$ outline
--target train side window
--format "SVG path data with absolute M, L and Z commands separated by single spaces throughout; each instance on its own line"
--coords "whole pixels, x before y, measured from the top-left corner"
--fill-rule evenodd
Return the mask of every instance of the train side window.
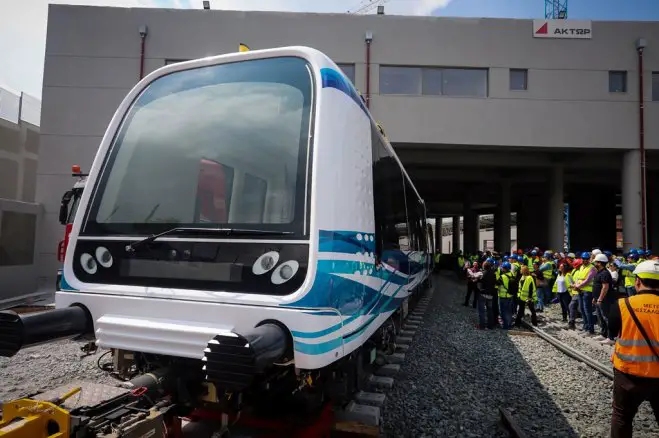
M 374 210 L 375 222 L 376 250 L 376 261 L 380 261 L 384 252 L 392 250 L 400 250 L 410 242 L 401 239 L 400 230 L 401 225 L 407 228 L 403 175 L 398 163 L 386 147 L 379 134 L 377 127 L 373 125 L 372 130 L 373 176 Z

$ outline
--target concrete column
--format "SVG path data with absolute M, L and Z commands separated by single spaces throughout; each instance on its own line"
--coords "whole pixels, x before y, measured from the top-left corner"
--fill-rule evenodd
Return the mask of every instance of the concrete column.
M 640 151 L 636 150 L 630 150 L 625 153 L 623 158 L 622 179 L 622 213 L 624 250 L 627 251 L 632 247 L 637 248 L 641 247 L 642 243 L 641 216 L 641 200 Z
M 498 252 L 509 253 L 511 249 L 511 185 L 509 181 L 504 181 L 501 185 L 501 191 L 498 205 L 494 215 L 494 247 Z
M 451 252 L 454 253 L 461 249 L 460 240 L 460 216 L 453 216 L 452 221 L 452 245 Z
M 476 211 L 474 211 L 470 202 L 465 202 L 464 207 L 464 235 L 463 239 L 464 247 L 464 252 L 472 254 L 476 252 L 480 246 L 479 243 L 479 217 Z
M 564 233 L 565 229 L 564 216 L 564 183 L 563 168 L 559 166 L 552 167 L 549 183 L 549 195 L 548 199 L 549 203 L 548 211 L 549 215 L 548 220 L 548 239 L 549 249 L 561 252 L 564 248 Z
M 546 190 L 546 184 L 541 187 L 535 187 L 534 193 L 524 194 L 520 196 L 520 201 L 517 210 L 517 248 L 526 249 L 537 246 L 544 250 L 548 247 L 548 243 L 547 238 L 549 234 L 547 230 L 548 212 L 548 204 L 545 200 L 547 196 Z
M 648 207 L 648 241 L 649 248 L 655 251 L 659 251 L 659 208 L 655 202 L 648 202 L 647 209 Z M 659 172 L 647 170 L 647 188 L 648 186 L 647 200 L 655 200 L 659 194 Z
M 442 231 L 442 223 L 443 219 L 442 217 L 438 217 L 436 218 L 435 219 L 435 227 L 434 231 L 435 243 L 435 251 L 441 254 L 443 253 L 443 247 L 442 249 L 443 244 Z

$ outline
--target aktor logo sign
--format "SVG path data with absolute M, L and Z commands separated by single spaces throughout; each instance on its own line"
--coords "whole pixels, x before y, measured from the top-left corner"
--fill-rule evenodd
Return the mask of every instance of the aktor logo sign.
M 537 38 L 553 38 L 576 39 L 592 39 L 592 21 L 562 20 L 533 20 L 533 36 Z
M 539 34 L 547 34 L 548 32 L 548 23 L 546 22 L 534 33 Z

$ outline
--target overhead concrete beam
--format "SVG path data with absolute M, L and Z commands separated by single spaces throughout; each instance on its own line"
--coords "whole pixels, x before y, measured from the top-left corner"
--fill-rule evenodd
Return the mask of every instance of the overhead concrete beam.
M 555 154 L 538 152 L 502 151 L 445 150 L 398 148 L 397 153 L 404 165 L 422 164 L 449 167 L 463 166 L 495 168 L 549 168 L 559 164 L 566 169 L 619 169 L 622 155 L 617 153 L 599 153 L 595 152 L 585 153 L 574 152 L 565 157 Z

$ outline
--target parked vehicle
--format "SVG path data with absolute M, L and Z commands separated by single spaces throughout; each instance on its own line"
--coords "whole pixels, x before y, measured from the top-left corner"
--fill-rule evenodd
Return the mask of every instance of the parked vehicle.
M 71 189 L 64 193 L 61 202 L 59 214 L 59 222 L 65 226 L 65 230 L 64 239 L 60 241 L 58 245 L 57 256 L 59 262 L 63 264 L 73 223 L 85 186 L 87 174 L 82 174 L 79 166 L 75 164 L 72 168 L 72 176 L 78 178 Z M 56 291 L 61 290 L 62 268 L 59 268 L 57 273 L 56 286 Z

